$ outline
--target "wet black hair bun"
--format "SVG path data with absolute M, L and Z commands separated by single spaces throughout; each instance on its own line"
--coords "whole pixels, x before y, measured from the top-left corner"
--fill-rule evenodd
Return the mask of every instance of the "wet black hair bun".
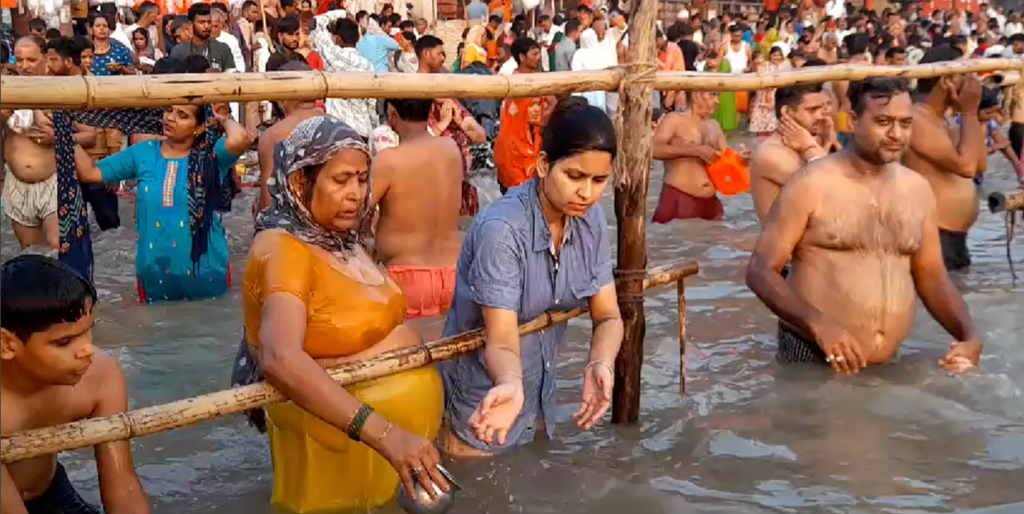
M 567 96 L 558 101 L 552 114 L 553 117 L 556 113 L 563 113 L 582 112 L 589 106 L 589 102 L 584 97 L 574 96 Z
M 557 103 L 544 129 L 541 149 L 546 155 L 549 163 L 553 164 L 560 160 L 589 151 L 600 151 L 609 153 L 614 160 L 617 154 L 617 139 L 613 123 L 603 110 L 588 103 L 586 99 L 578 96 L 568 96 Z

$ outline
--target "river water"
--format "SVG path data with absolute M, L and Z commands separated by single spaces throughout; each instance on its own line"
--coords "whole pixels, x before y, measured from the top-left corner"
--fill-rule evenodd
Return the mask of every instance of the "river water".
M 778 366 L 774 361 L 776 321 L 744 285 L 744 270 L 759 231 L 749 195 L 725 200 L 727 219 L 723 222 L 683 221 L 647 228 L 651 266 L 682 258 L 700 261 L 701 274 L 687 281 L 688 377 L 686 395 L 679 395 L 679 350 L 674 286 L 648 291 L 641 420 L 634 426 L 613 426 L 606 420 L 590 432 L 579 432 L 569 418 L 578 405 L 589 338 L 589 319 L 573 320 L 561 355 L 557 436 L 491 461 L 453 464 L 450 468 L 467 489 L 458 499 L 454 513 L 591 513 L 911 513 L 969 511 L 1004 514 L 1024 512 L 1024 285 L 1013 283 L 1006 258 L 1004 218 L 984 212 L 969 236 L 974 268 L 954 277 L 987 344 L 980 368 L 963 376 L 950 376 L 936 367 L 950 337 L 920 308 L 912 337 L 894 363 L 870 369 L 853 378 L 833 376 L 828 370 Z M 101 297 L 95 332 L 97 344 L 116 355 L 126 372 L 133 409 L 225 389 L 240 333 L 241 311 L 238 283 L 225 298 L 205 302 L 138 306 L 133 271 L 133 229 L 123 228 L 96 236 L 96 281 Z M 270 513 L 271 471 L 266 441 L 236 416 L 132 441 L 137 470 L 158 513 Z M 226 219 L 236 278 L 241 275 L 251 233 L 251 191 Z M 95 469 L 89 452 L 80 451 L 61 456 L 74 482 L 88 500 L 99 503 Z M 993 156 L 986 190 L 1006 190 L 1016 187 L 1006 160 Z M 655 166 L 648 201 L 649 220 L 661 188 L 661 166 Z M 3 259 L 14 256 L 17 246 L 9 226 L 3 227 Z M 130 202 L 122 201 L 122 219 L 129 228 L 134 224 Z M 602 201 L 615 233 L 611 190 Z M 1018 263 L 1024 255 L 1024 237 L 1012 247 Z M 483 179 L 485 195 L 497 196 L 496 183 Z

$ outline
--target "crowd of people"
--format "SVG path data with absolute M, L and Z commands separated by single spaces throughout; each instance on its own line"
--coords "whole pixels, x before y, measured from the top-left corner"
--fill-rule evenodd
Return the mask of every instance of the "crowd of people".
M 557 350 L 566 337 L 565 324 L 521 337 L 516 326 L 551 309 L 589 308 L 593 333 L 575 422 L 588 431 L 610 407 L 615 361 L 623 336 L 605 215 L 598 202 L 607 187 L 618 148 L 613 119 L 620 107 L 617 93 L 588 92 L 571 95 L 491 100 L 355 98 L 78 111 L 4 110 L 4 210 L 22 247 L 50 246 L 60 259 L 25 254 L 2 264 L 2 434 L 124 412 L 128 402 L 124 378 L 115 361 L 94 348 L 91 334 L 96 308 L 89 211 L 101 231 L 119 227 L 118 196 L 134 196 L 138 295 L 143 304 L 221 297 L 233 286 L 228 241 L 221 219 L 243 186 L 235 165 L 247 154 L 258 173 L 253 238 L 241 278 L 243 331 L 231 379 L 236 386 L 267 380 L 290 400 L 249 414 L 251 423 L 269 433 L 275 476 L 272 503 L 299 513 L 370 507 L 389 502 L 397 486 L 451 487 L 437 466 L 442 453 L 455 457 L 489 457 L 554 433 Z M 939 364 L 958 372 L 977 364 L 983 344 L 948 273 L 970 265 L 966 234 L 978 216 L 978 188 L 989 154 L 1003 152 L 1023 185 L 1024 87 L 1002 88 L 1002 76 L 959 75 L 911 82 L 895 78 L 764 89 L 754 93 L 656 92 L 652 156 L 664 163 L 664 184 L 652 222 L 723 219 L 722 195 L 740 193 L 709 170 L 727 156 L 749 168 L 751 191 L 762 231 L 746 274 L 749 287 L 779 318 L 778 356 L 782 362 L 815 362 L 845 374 L 892 360 L 911 328 L 917 296 L 956 341 Z M 181 4 L 143 1 L 129 10 L 104 2 L 63 27 L 63 18 L 30 20 L 28 33 L 4 39 L 3 72 L 23 76 L 226 73 L 246 71 L 507 74 L 598 70 L 628 63 L 629 18 L 621 11 L 584 4 L 567 15 L 538 15 L 532 29 L 510 1 L 468 3 L 466 32 L 453 60 L 425 20 L 394 12 L 391 5 L 353 9 L 336 0 Z M 686 9 L 657 36 L 657 67 L 665 72 L 756 73 L 840 63 L 900 65 L 995 57 L 1024 58 L 1024 35 L 1018 14 L 984 6 L 978 13 L 858 10 L 840 1 L 817 8 L 805 3 L 773 13 L 709 17 L 703 8 Z M 482 328 L 486 346 L 454 360 L 343 389 L 324 369 L 419 344 L 429 336 L 419 322 L 446 315 L 443 337 Z M 97 512 L 76 495 L 54 454 L 3 466 L 3 513 Z M 114 514 L 150 512 L 126 442 L 96 446 L 104 510 Z M 474 173 L 495 167 L 503 196 L 481 210 Z M 729 146 L 744 113 L 757 147 Z

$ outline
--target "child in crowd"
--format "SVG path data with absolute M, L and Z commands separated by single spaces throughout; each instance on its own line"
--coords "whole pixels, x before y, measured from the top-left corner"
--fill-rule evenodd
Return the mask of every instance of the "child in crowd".
M 92 284 L 64 263 L 40 255 L 23 255 L 4 263 L 0 269 L 0 378 L 0 423 L 4 437 L 14 433 L 86 419 L 115 415 L 126 411 L 128 404 L 125 378 L 115 359 L 95 349 L 92 342 L 96 291 Z M 56 455 L 50 454 L 3 465 L 0 510 L 5 514 L 99 514 L 99 510 L 85 502 L 74 489 Z M 103 505 L 107 514 L 149 514 L 151 509 L 135 471 L 128 440 L 96 445 L 95 456 Z

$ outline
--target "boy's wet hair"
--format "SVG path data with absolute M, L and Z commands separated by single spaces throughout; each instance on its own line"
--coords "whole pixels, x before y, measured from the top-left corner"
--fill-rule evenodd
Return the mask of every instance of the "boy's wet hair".
M 0 327 L 12 333 L 24 343 L 28 342 L 33 334 L 44 331 L 57 324 L 76 322 L 91 311 L 97 300 L 97 294 L 94 286 L 71 267 L 55 259 L 39 255 L 22 255 L 0 265 L 0 290 L 4 291 L 0 297 Z
M 429 99 L 387 99 L 386 104 L 394 109 L 399 118 L 407 122 L 427 122 L 433 105 L 433 101 Z

